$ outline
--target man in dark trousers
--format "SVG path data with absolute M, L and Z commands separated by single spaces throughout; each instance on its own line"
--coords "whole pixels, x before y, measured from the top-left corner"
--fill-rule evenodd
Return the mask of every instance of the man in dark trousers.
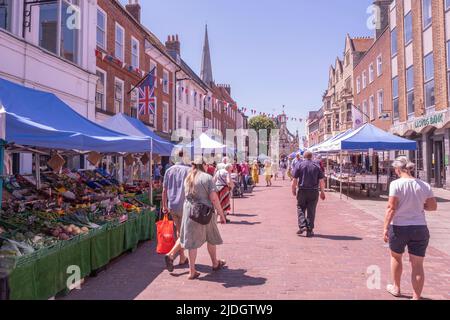
M 307 237 L 310 238 L 314 236 L 314 226 L 316 210 L 319 198 L 319 190 L 320 192 L 320 198 L 325 201 L 325 187 L 324 174 L 320 167 L 320 165 L 312 160 L 313 156 L 312 152 L 305 152 L 304 157 L 304 161 L 297 162 L 294 168 L 292 187 L 292 194 L 297 197 L 298 217 L 299 228 L 298 235 L 302 235 L 306 230 L 307 234 Z

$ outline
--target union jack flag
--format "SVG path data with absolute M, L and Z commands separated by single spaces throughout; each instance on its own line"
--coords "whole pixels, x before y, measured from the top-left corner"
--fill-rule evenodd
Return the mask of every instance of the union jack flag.
M 139 87 L 139 115 L 154 115 L 156 108 L 155 87 L 155 83 L 153 74 L 148 74 L 146 78 Z

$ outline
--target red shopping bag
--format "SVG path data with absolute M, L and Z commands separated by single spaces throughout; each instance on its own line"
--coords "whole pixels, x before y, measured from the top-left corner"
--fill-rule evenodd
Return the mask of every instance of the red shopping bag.
M 174 226 L 174 222 L 169 220 L 168 215 L 164 215 L 164 217 L 161 221 L 157 222 L 157 254 L 166 254 L 170 252 L 175 245 Z

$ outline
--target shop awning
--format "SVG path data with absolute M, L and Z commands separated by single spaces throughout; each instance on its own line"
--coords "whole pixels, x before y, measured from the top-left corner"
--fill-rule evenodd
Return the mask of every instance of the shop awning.
M 371 149 L 378 151 L 405 150 L 417 150 L 417 142 L 409 140 L 394 135 L 376 127 L 369 123 L 357 129 L 350 131 L 334 140 L 335 141 L 330 141 L 326 144 L 320 146 L 318 152 L 324 152 L 355 151 L 365 151 Z
M 120 113 L 102 123 L 103 126 L 107 128 L 127 135 L 139 137 L 144 138 L 148 138 L 153 139 L 153 152 L 162 156 L 171 156 L 174 145 L 170 142 L 160 137 L 155 133 L 151 130 L 143 123 L 138 119 L 127 116 L 121 113 Z
M 196 150 L 213 150 L 222 149 L 226 148 L 226 145 L 216 141 L 208 136 L 207 134 L 203 133 L 200 136 L 191 143 L 186 145 L 179 145 L 179 147 L 186 148 L 193 148 Z
M 10 143 L 46 148 L 104 152 L 141 152 L 150 151 L 151 139 L 127 136 L 98 125 L 79 114 L 53 94 L 25 87 L 0 78 L 0 99 L 6 111 L 6 140 Z

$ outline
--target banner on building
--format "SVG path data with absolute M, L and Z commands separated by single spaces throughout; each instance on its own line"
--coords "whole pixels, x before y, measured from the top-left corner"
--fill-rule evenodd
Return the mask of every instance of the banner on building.
M 364 119 L 363 113 L 355 106 L 353 104 L 352 109 L 352 113 L 353 129 L 356 129 L 363 125 Z

